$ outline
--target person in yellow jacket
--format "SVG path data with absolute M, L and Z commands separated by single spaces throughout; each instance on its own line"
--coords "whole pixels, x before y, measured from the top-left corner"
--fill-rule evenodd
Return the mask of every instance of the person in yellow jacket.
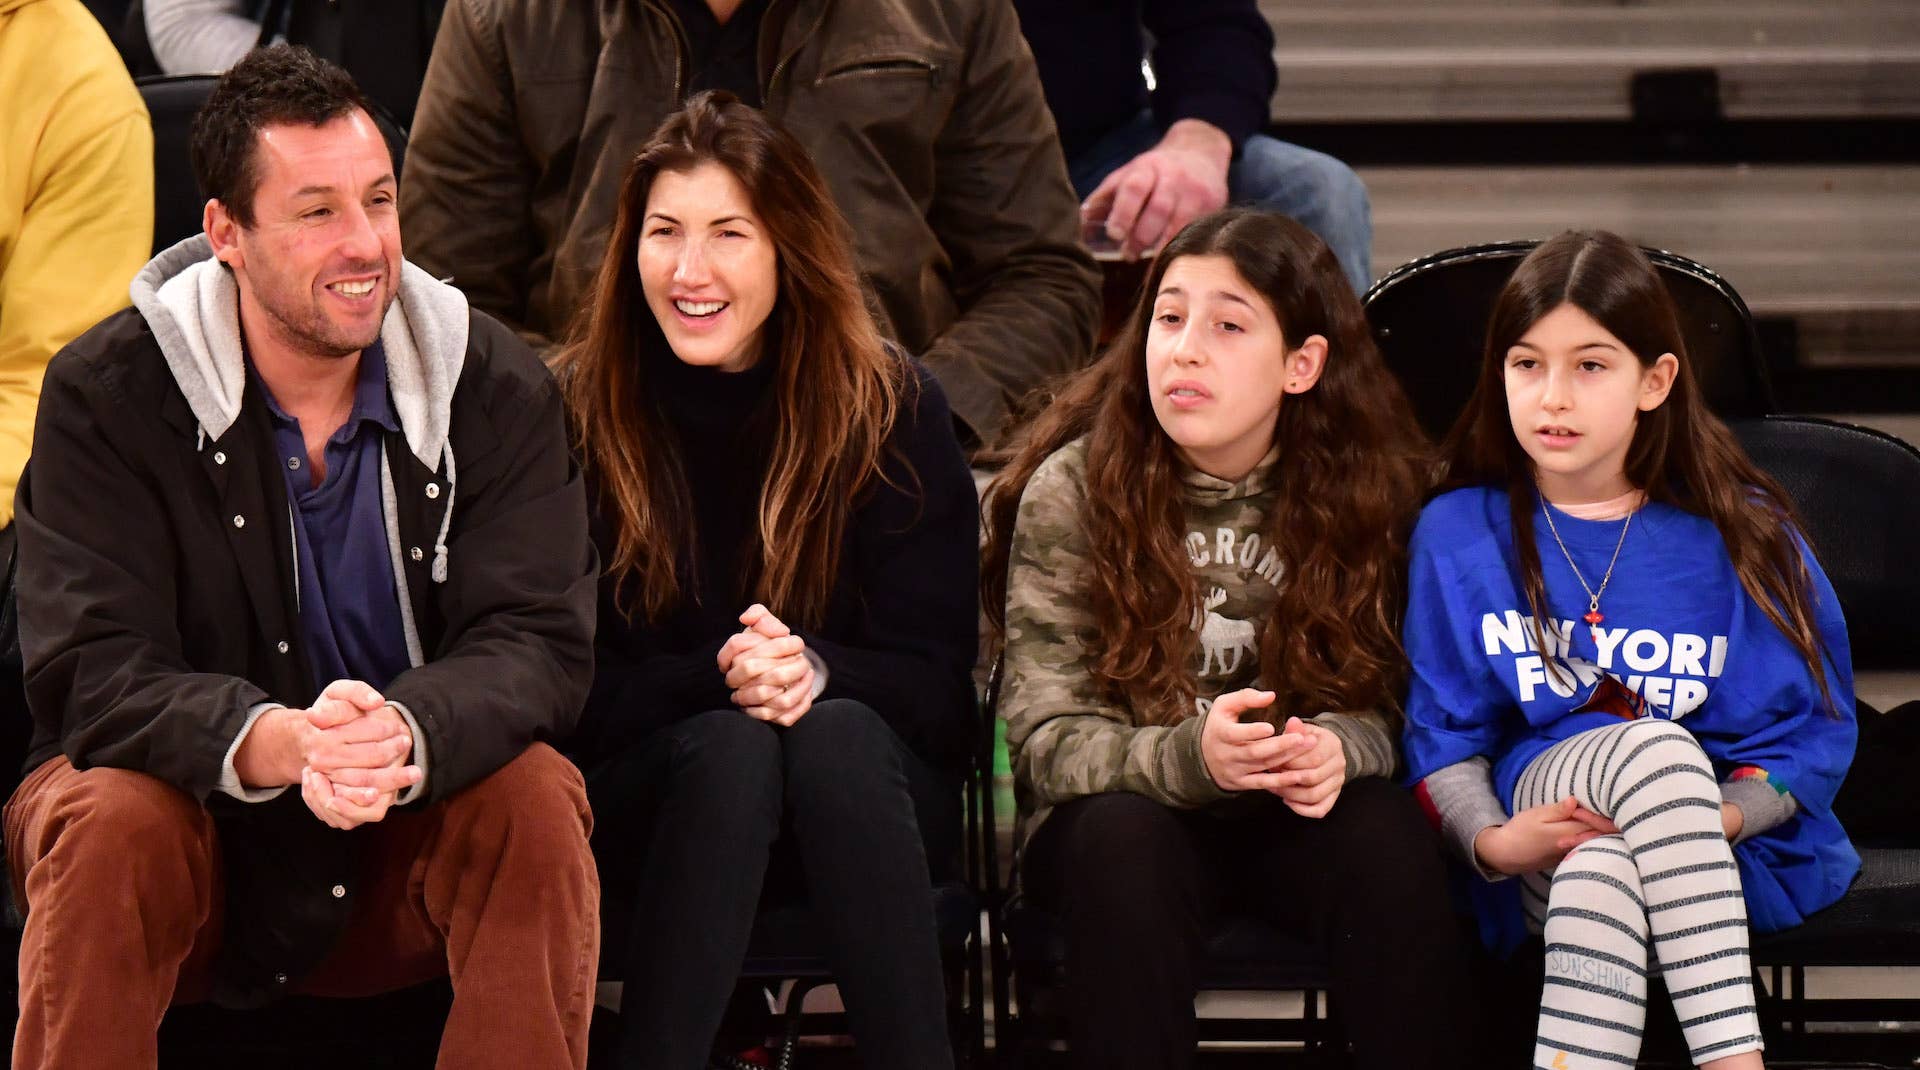
M 152 131 L 145 105 L 107 34 L 79 0 L 0 0 L 0 159 L 0 525 L 11 524 L 15 488 L 28 455 L 42 376 L 51 357 L 73 338 L 129 302 L 129 283 L 150 254 L 153 237 L 154 192 Z

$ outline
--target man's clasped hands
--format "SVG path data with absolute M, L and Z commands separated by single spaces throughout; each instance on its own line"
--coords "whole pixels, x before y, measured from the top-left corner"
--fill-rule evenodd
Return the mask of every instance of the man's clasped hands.
M 307 708 L 271 707 L 258 717 L 234 754 L 234 769 L 245 789 L 262 789 L 298 785 L 308 807 L 324 823 L 343 830 L 382 820 L 401 794 L 422 781 L 424 769 L 414 761 L 416 742 L 407 719 L 372 686 L 358 680 L 336 680 Z M 717 667 L 731 690 L 731 700 L 750 717 L 785 727 L 795 724 L 811 708 L 817 672 L 803 640 L 763 606 L 755 603 L 739 616 L 744 630 L 730 637 L 717 654 Z
M 343 830 L 382 820 L 400 795 L 422 780 L 425 770 L 414 761 L 415 738 L 407 721 L 377 690 L 360 680 L 336 680 L 307 708 L 271 707 L 258 717 L 234 754 L 234 768 L 244 788 L 259 789 L 299 785 L 304 802 L 322 822 Z

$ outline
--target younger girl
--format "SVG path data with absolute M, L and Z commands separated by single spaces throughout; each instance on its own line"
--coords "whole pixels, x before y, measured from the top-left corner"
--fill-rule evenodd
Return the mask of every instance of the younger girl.
M 1020 814 L 1023 891 L 1064 925 L 1069 1036 L 1076 1065 L 1106 1069 L 1189 1067 L 1194 1054 L 1196 970 L 1211 916 L 1220 909 L 1269 917 L 1327 953 L 1334 995 L 1363 1068 L 1448 1067 L 1467 1063 L 1464 940 L 1450 915 L 1439 846 L 1409 795 L 1391 782 L 1404 540 L 1417 503 L 1422 443 L 1405 399 L 1374 348 L 1357 301 L 1324 243 L 1282 216 L 1230 209 L 1193 222 L 1158 255 L 1128 328 L 1099 362 L 1070 382 L 1031 428 L 987 500 L 990 540 L 982 591 L 1005 643 L 1003 700 Z
M 1786 499 L 1700 403 L 1669 294 L 1644 254 L 1611 233 L 1566 233 L 1539 246 L 1518 268 L 1495 304 L 1476 394 L 1444 445 L 1444 490 L 1422 513 L 1413 541 L 1406 647 L 1413 667 L 1405 730 L 1409 766 L 1449 840 L 1497 889 L 1483 887 L 1483 928 L 1496 945 L 1518 940 L 1520 922 L 1545 937 L 1547 964 L 1533 1063 L 1554 1070 L 1632 1065 L 1639 1049 L 1649 973 L 1662 973 L 1696 1065 L 1727 1070 L 1763 1065 L 1747 949 L 1749 920 L 1765 932 L 1790 926 L 1841 897 L 1859 861 L 1830 809 L 1855 741 L 1847 637 L 1835 595 L 1793 528 Z

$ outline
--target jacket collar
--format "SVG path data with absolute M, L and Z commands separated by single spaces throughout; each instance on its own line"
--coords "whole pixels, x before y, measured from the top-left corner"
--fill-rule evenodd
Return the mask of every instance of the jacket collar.
M 763 103 L 770 103 L 776 88 L 772 76 L 817 32 L 831 0 L 769 0 L 763 14 L 756 48 L 757 66 Z M 634 16 L 636 8 L 652 8 L 654 16 L 674 26 L 679 21 L 668 0 L 600 0 L 597 16 L 602 44 L 621 40 Z M 689 72 L 676 68 L 674 92 L 679 95 L 687 83 Z M 682 69 L 687 60 L 682 40 L 674 40 L 673 46 Z
M 247 380 L 238 309 L 238 288 L 231 272 L 214 259 L 204 234 L 180 242 L 154 257 L 136 276 L 129 290 L 133 303 L 147 321 L 203 436 L 219 439 L 238 418 Z M 395 412 L 411 453 L 430 469 L 438 467 L 450 433 L 451 400 L 466 357 L 469 315 L 465 296 L 410 263 L 403 262 L 398 297 L 386 315 L 380 335 Z

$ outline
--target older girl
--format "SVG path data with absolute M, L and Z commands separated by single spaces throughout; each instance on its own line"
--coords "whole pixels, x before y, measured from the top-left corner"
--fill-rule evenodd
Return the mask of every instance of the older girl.
M 1158 255 L 1128 328 L 1099 362 L 1070 383 L 1034 425 L 987 499 L 991 540 L 983 592 L 1005 642 L 1004 700 L 1020 816 L 1023 890 L 1062 921 L 1067 943 L 1067 1018 L 1076 1065 L 1105 1068 L 1190 1066 L 1194 1054 L 1196 971 L 1210 917 L 1222 910 L 1265 915 L 1326 952 L 1339 1009 L 1363 1068 L 1468 1066 L 1463 940 L 1449 912 L 1439 846 L 1409 796 L 1392 782 L 1404 541 L 1418 501 L 1422 443 L 1406 401 L 1372 345 L 1358 302 L 1324 243 L 1281 216 L 1232 209 L 1194 221 Z

